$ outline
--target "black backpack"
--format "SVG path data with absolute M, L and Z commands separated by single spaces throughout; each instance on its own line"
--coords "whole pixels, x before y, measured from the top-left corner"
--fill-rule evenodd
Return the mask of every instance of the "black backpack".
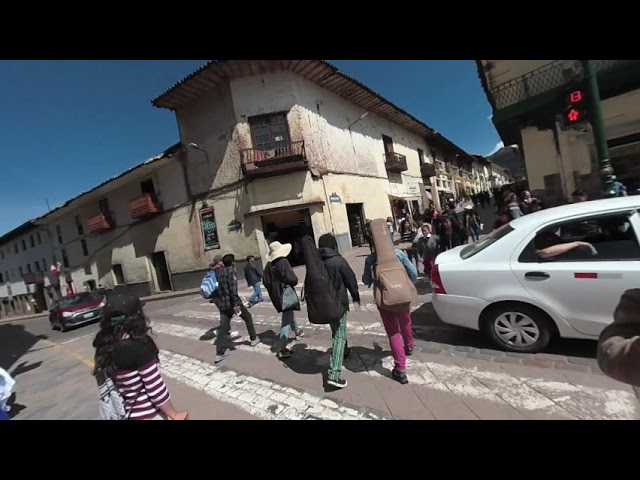
M 306 268 L 306 274 L 304 282 L 303 295 L 303 301 L 306 301 L 309 322 L 313 324 L 328 324 L 336 322 L 345 314 L 346 310 L 336 289 L 327 271 L 319 251 L 316 246 L 314 240 L 309 236 L 301 238 L 301 245 Z

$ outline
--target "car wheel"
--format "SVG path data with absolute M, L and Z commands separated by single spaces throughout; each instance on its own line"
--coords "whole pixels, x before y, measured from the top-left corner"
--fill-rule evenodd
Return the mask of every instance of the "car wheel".
M 50 321 L 50 326 L 52 330 L 56 330 L 57 328 L 56 324 L 55 323 L 55 322 Z
M 67 327 L 62 320 L 61 322 L 60 320 L 59 326 L 60 332 L 64 333 L 65 332 L 67 331 Z
M 486 312 L 484 324 L 486 332 L 493 342 L 503 349 L 513 352 L 526 353 L 534 353 L 544 350 L 548 345 L 554 333 L 553 323 L 545 313 L 532 306 L 520 303 L 509 303 L 495 306 Z

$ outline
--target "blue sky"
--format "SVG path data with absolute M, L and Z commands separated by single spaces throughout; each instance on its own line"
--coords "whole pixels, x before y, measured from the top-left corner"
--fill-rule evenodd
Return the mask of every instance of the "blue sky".
M 158 153 L 179 140 L 173 112 L 152 108 L 151 99 L 201 65 L 204 61 L 115 61 L 3 61 L 0 70 L 0 145 L 3 154 L 0 190 L 0 235 L 29 219 L 45 213 L 47 198 L 52 208 L 114 175 Z M 342 71 L 354 77 L 438 131 L 472 154 L 489 154 L 500 140 L 489 118 L 491 111 L 480 84 L 473 61 L 375 60 L 329 60 Z

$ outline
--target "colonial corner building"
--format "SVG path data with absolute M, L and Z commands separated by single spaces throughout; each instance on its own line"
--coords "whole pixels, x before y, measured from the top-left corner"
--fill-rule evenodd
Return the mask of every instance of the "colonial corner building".
M 533 195 L 546 200 L 549 205 L 564 203 L 574 190 L 583 189 L 593 198 L 599 198 L 601 191 L 600 165 L 598 161 L 594 139 L 588 120 L 592 112 L 588 112 L 587 92 L 582 64 L 580 60 L 476 60 L 481 83 L 493 108 L 493 121 L 505 145 L 518 144 L 524 156 L 526 165 L 526 177 Z M 617 179 L 625 184 L 629 192 L 640 189 L 640 171 L 636 168 L 640 154 L 640 62 L 633 60 L 593 60 L 598 80 L 602 110 L 610 159 Z
M 264 258 L 269 243 L 276 240 L 296 244 L 290 260 L 297 262 L 297 239 L 306 232 L 316 237 L 328 232 L 335 233 L 342 251 L 364 243 L 362 226 L 367 218 L 393 217 L 403 208 L 411 212 L 433 201 L 437 207 L 446 197 L 475 193 L 490 185 L 491 170 L 486 159 L 470 155 L 419 120 L 329 64 L 319 60 L 232 60 L 210 62 L 154 99 L 153 106 L 175 112 L 181 143 L 72 199 L 51 212 L 0 238 L 0 249 L 5 255 L 0 261 L 0 296 L 5 314 L 28 312 L 32 298 L 45 309 L 52 300 L 68 292 L 103 287 L 128 290 L 141 296 L 163 291 L 196 288 L 213 255 L 232 252 L 239 260 L 251 254 Z

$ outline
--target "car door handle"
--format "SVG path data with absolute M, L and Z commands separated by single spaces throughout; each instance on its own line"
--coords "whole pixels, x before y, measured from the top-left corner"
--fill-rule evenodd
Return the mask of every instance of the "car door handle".
M 526 273 L 525 274 L 525 278 L 530 279 L 542 280 L 550 278 L 550 277 L 549 273 L 545 272 L 528 272 Z

